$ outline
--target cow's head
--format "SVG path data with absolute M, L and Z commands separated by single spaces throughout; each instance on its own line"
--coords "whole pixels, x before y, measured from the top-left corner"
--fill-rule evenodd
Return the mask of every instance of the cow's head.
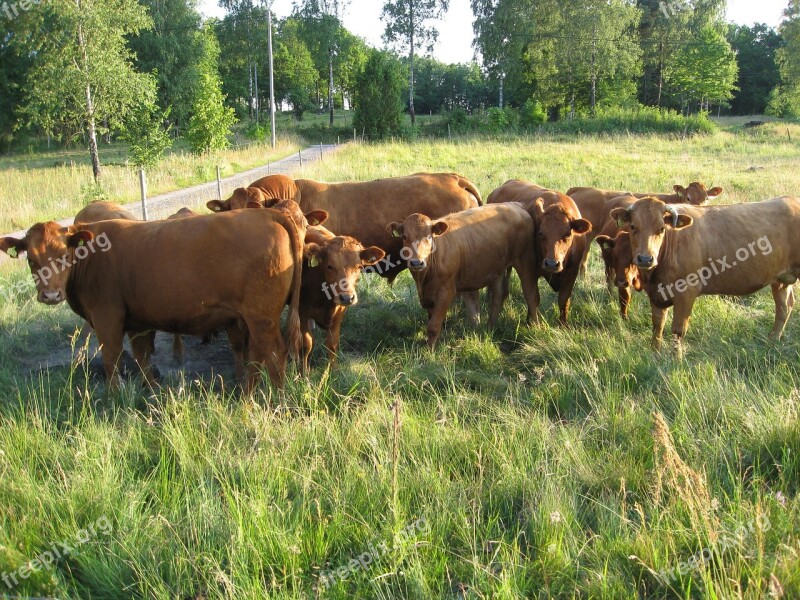
M 719 187 L 715 187 L 708 190 L 702 182 L 693 182 L 686 188 L 680 185 L 675 185 L 673 188 L 680 201 L 694 205 L 700 206 L 706 204 L 723 193 L 723 188 Z
M 75 226 L 65 228 L 54 222 L 35 224 L 22 239 L 8 237 L 0 238 L 0 249 L 14 258 L 18 258 L 25 252 L 37 289 L 37 298 L 39 302 L 50 305 L 56 305 L 66 300 L 66 288 L 70 273 L 78 258 L 86 258 L 75 251 L 89 242 L 95 237 L 90 231 L 82 230 Z M 87 256 L 90 251 L 84 250 Z
M 190 217 L 198 215 L 196 213 L 187 207 L 182 208 L 174 214 L 168 217 L 167 220 L 176 220 Z
M 304 214 L 299 205 L 293 200 L 268 199 L 262 206 L 273 209 L 285 213 L 290 217 L 301 232 L 303 232 L 310 226 L 317 226 L 321 225 L 328 219 L 329 215 L 325 210 L 314 210 Z
M 658 257 L 668 229 L 681 229 L 691 226 L 694 220 L 690 216 L 678 213 L 677 208 L 652 197 L 639 200 L 628 208 L 617 208 L 611 211 L 611 216 L 619 226 L 629 231 L 634 265 L 644 271 L 653 270 L 658 264 Z
M 629 233 L 622 231 L 614 238 L 604 235 L 598 236 L 595 240 L 601 249 L 603 259 L 607 269 L 612 268 L 615 273 L 614 285 L 619 288 L 633 287 L 637 291 L 641 290 L 642 284 L 637 267 L 632 264 L 633 258 Z
M 590 222 L 573 213 L 562 204 L 552 204 L 545 208 L 543 198 L 538 198 L 533 209 L 533 215 L 536 226 L 536 240 L 537 250 L 542 258 L 542 270 L 551 273 L 560 273 L 564 268 L 565 260 L 572 246 L 575 236 L 590 232 L 592 227 Z
M 305 245 L 304 255 L 308 262 L 309 267 L 321 269 L 325 280 L 325 284 L 322 291 L 336 304 L 342 306 L 351 306 L 356 304 L 358 300 L 356 287 L 363 267 L 371 266 L 381 260 L 385 255 L 384 251 L 377 247 L 364 248 L 357 240 L 348 236 L 337 236 L 320 244 L 310 243 Z
M 412 271 L 422 271 L 428 267 L 431 255 L 435 252 L 435 245 L 434 238 L 444 234 L 448 228 L 447 223 L 440 221 L 434 221 L 422 214 L 416 213 L 407 217 L 403 223 L 394 222 L 389 224 L 386 229 L 393 237 L 402 239 L 403 247 L 401 257 L 407 260 L 408 267 Z
M 263 205 L 270 199 L 262 189 L 249 187 L 247 188 L 239 188 L 235 189 L 231 197 L 226 200 L 214 200 L 210 201 L 205 205 L 213 212 L 223 212 L 247 208 L 249 203 L 253 202 Z

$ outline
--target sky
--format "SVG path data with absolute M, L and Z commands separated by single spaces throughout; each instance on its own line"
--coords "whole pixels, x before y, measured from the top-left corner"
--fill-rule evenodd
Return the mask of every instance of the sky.
M 447 63 L 460 63 L 472 61 L 474 54 L 472 46 L 473 36 L 472 24 L 473 18 L 469 0 L 450 0 L 450 8 L 444 20 L 438 23 L 439 37 L 433 55 L 438 59 Z M 344 25 L 353 33 L 367 40 L 370 45 L 377 47 L 383 47 L 382 35 L 384 26 L 380 19 L 383 2 L 379 0 L 352 0 L 344 18 Z M 728 0 L 728 19 L 739 24 L 750 24 L 761 22 L 776 27 L 781 19 L 782 12 L 788 5 L 788 0 Z M 223 16 L 224 12 L 218 8 L 216 0 L 200 0 L 201 12 L 207 16 Z M 274 0 L 273 9 L 278 17 L 286 17 L 292 10 L 292 0 Z

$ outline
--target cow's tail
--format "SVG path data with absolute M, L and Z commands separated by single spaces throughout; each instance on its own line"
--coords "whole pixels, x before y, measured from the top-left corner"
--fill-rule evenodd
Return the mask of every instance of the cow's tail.
M 291 243 L 294 262 L 293 281 L 287 326 L 289 355 L 297 364 L 300 359 L 302 346 L 302 338 L 301 323 L 299 313 L 302 277 L 304 247 L 294 222 L 285 215 L 282 215 L 281 223 L 289 235 Z
M 483 206 L 483 201 L 481 195 L 476 186 L 469 180 L 464 177 L 457 175 L 459 188 L 460 187 L 474 196 L 477 201 L 478 206 Z

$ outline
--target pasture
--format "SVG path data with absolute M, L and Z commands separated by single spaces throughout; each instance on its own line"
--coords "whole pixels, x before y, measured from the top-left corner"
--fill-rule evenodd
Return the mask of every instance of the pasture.
M 650 306 L 635 293 L 628 324 L 620 319 L 616 300 L 605 288 L 598 252 L 593 247 L 589 277 L 576 285 L 569 329 L 556 326 L 555 296 L 541 280 L 543 325 L 528 328 L 517 278 L 496 330 L 466 328 L 460 303 L 452 308 L 438 349 L 425 349 L 424 314 L 407 271 L 391 289 L 375 275 L 361 278 L 359 303 L 344 318 L 340 369 L 326 372 L 320 331 L 316 331 L 313 374 L 305 381 L 292 370 L 285 392 L 268 390 L 246 401 L 216 380 L 170 378 L 154 393 L 133 382 L 111 397 L 80 366 L 38 370 L 31 359 L 67 349 L 80 321 L 67 308 L 38 305 L 30 291 L 7 291 L 32 277 L 23 263 L 0 263 L 0 591 L 0 595 L 69 598 L 608 598 L 800 598 L 800 320 L 792 318 L 782 343 L 767 341 L 775 310 L 768 290 L 743 299 L 701 298 L 695 307 L 683 363 L 650 349 Z M 685 140 L 660 136 L 484 138 L 402 144 L 353 145 L 298 175 L 322 180 L 360 180 L 428 171 L 456 171 L 475 182 L 484 195 L 514 176 L 562 190 L 578 184 L 656 192 L 696 180 L 726 188 L 718 203 L 747 202 L 800 192 L 800 127 L 771 123 L 753 131 L 730 130 Z M 43 554 L 62 541 L 70 547 L 42 569 Z M 31 215 L 8 205 L 3 218 L 25 221 Z

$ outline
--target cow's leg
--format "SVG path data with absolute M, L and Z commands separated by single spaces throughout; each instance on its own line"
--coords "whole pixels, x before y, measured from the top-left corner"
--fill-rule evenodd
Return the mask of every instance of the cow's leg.
M 246 392 L 249 393 L 259 384 L 260 376 L 257 365 L 265 366 L 269 374 L 271 381 L 276 388 L 282 389 L 285 381 L 285 373 L 288 353 L 285 340 L 279 326 L 279 318 L 274 319 L 251 315 L 244 318 L 249 332 L 248 352 L 249 356 L 248 373 Z
M 154 387 L 156 383 L 152 370 L 151 359 L 154 347 L 155 331 L 136 332 L 130 331 L 128 334 L 134 359 L 138 366 L 145 381 L 150 387 Z
M 94 327 L 102 353 L 102 357 L 106 374 L 107 387 L 109 391 L 114 391 L 119 388 L 120 383 L 119 362 L 123 352 L 124 324 L 124 316 L 109 313 L 102 318 L 93 319 Z
M 245 355 L 247 348 L 246 338 L 248 333 L 243 329 L 241 324 L 237 321 L 227 326 L 226 331 L 234 358 L 234 367 L 235 377 L 238 383 L 244 383 L 245 377 Z
M 506 301 L 510 294 L 510 283 L 512 272 L 512 267 L 509 267 L 506 272 L 503 278 L 502 293 L 502 299 L 501 306 Z
M 329 365 L 332 369 L 336 367 L 340 342 L 340 337 L 341 325 L 346 311 L 342 309 L 337 309 L 333 314 L 327 334 L 326 339 L 326 346 Z
M 579 275 L 583 278 L 587 278 L 588 268 L 588 263 L 590 251 L 594 237 L 587 234 L 586 237 L 586 243 L 585 248 L 582 255 L 579 270 Z
M 301 324 L 302 346 L 301 368 L 303 375 L 307 375 L 309 372 L 309 360 L 313 347 L 313 337 L 311 333 L 311 328 L 313 324 L 311 318 L 301 317 Z
M 490 329 L 493 329 L 496 325 L 504 303 L 503 289 L 505 276 L 500 276 L 491 283 L 489 287 L 489 308 L 488 325 Z
M 676 298 L 673 308 L 672 335 L 673 345 L 676 357 L 679 361 L 683 359 L 684 352 L 683 347 L 683 340 L 688 330 L 690 318 L 694 302 L 696 298 L 689 296 L 680 296 Z
M 667 312 L 667 308 L 660 308 L 651 303 L 652 331 L 652 345 L 655 350 L 660 350 L 663 340 L 663 332 L 665 327 Z
M 474 328 L 478 328 L 480 321 L 480 291 L 475 291 L 473 292 L 463 292 L 462 295 L 464 301 L 466 312 L 467 320 L 470 326 Z
M 180 334 L 174 334 L 173 339 L 173 359 L 176 364 L 180 366 L 184 365 L 185 357 L 185 350 L 182 335 Z
M 627 287 L 618 289 L 619 295 L 620 312 L 623 319 L 627 320 L 628 318 L 629 305 L 631 300 L 632 295 L 630 291 L 630 287 Z
M 776 281 L 772 285 L 772 293 L 775 304 L 775 320 L 773 328 L 769 336 L 771 339 L 778 340 L 781 338 L 794 305 L 794 301 L 793 286 Z
M 560 314 L 559 321 L 562 326 L 566 326 L 568 323 L 568 317 L 571 301 L 571 296 L 573 292 L 577 276 L 577 272 L 570 275 L 567 279 L 562 280 L 558 293 L 559 310 Z
M 429 310 L 429 318 L 427 326 L 427 344 L 429 348 L 433 348 L 436 344 L 441 332 L 442 327 L 448 310 L 456 294 L 454 286 L 453 285 L 443 286 L 434 302 L 433 308 Z

